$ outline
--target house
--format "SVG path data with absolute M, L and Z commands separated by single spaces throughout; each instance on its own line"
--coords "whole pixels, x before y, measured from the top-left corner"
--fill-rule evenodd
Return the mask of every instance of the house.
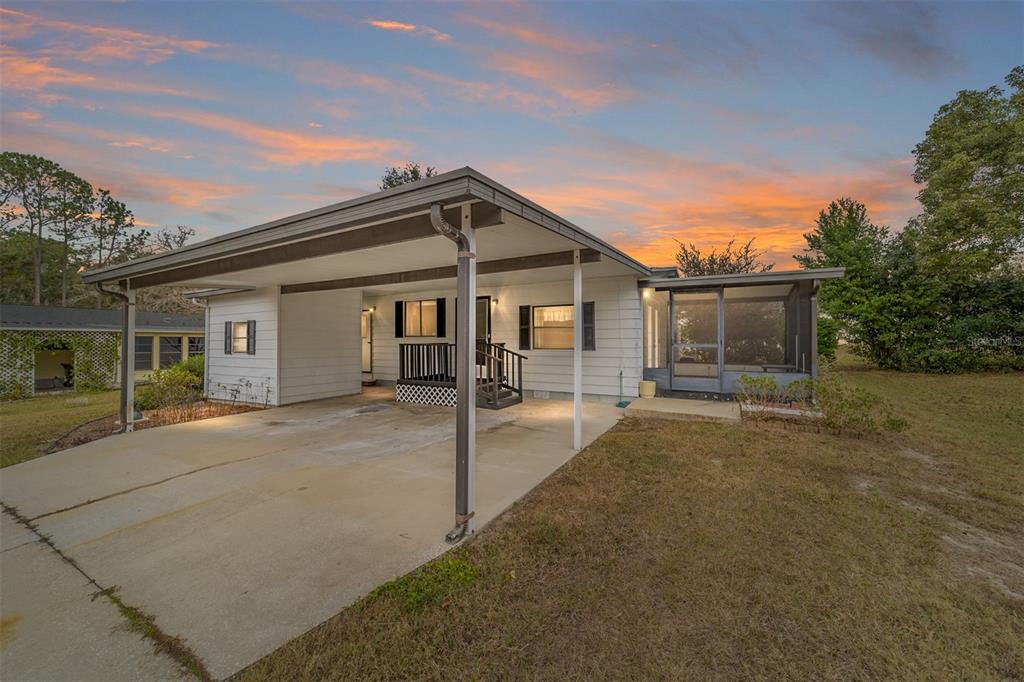
M 115 310 L 2 304 L 0 308 L 0 362 L 3 396 L 20 396 L 53 389 L 108 387 L 117 384 L 123 311 Z M 152 370 L 172 364 L 193 355 L 205 353 L 204 319 L 200 316 L 176 315 L 141 311 L 137 316 L 134 346 L 134 367 L 137 380 L 145 379 Z
M 82 280 L 119 289 L 131 316 L 135 291 L 149 286 L 173 284 L 203 288 L 195 295 L 206 301 L 207 391 L 210 397 L 281 405 L 361 392 L 364 381 L 395 385 L 396 400 L 457 406 L 457 527 L 464 530 L 471 515 L 476 412 L 468 404 L 498 410 L 528 398 L 573 399 L 573 444 L 578 450 L 584 400 L 616 402 L 637 395 L 640 380 L 654 378 L 663 392 L 730 393 L 741 373 L 770 373 L 784 381 L 815 375 L 815 293 L 822 280 L 841 276 L 841 269 L 682 279 L 670 268 L 651 268 L 563 218 L 468 167 L 401 186 L 262 224 L 172 251 L 86 273 Z M 130 429 L 131 414 L 121 405 Z

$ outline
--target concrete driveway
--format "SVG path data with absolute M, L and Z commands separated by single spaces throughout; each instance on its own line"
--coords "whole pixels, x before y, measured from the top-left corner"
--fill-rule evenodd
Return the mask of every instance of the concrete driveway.
M 169 678 L 182 674 L 168 656 L 144 656 L 150 645 L 118 626 L 111 603 L 90 598 L 96 587 L 117 587 L 120 599 L 150 615 L 165 634 L 179 637 L 217 679 L 228 676 L 339 611 L 375 587 L 444 552 L 443 534 L 452 526 L 454 474 L 454 410 L 394 403 L 390 391 L 372 388 L 364 394 L 119 435 L 4 469 L 0 475 L 0 499 L 21 521 L 5 513 L 0 586 L 0 607 L 5 625 L 0 651 L 0 671 L 6 679 L 43 679 L 58 676 L 101 679 Z M 478 410 L 478 521 L 485 524 L 571 458 L 571 403 L 556 401 L 530 401 L 501 411 Z M 588 403 L 584 410 L 584 437 L 587 444 L 614 424 L 622 410 Z M 51 539 L 55 550 L 42 544 L 26 523 Z M 58 551 L 77 565 L 80 571 L 59 557 Z

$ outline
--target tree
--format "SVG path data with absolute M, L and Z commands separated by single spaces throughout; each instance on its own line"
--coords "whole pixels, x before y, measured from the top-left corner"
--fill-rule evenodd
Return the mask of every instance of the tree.
M 61 306 L 68 306 L 69 272 L 79 259 L 77 255 L 79 243 L 88 229 L 93 205 L 93 188 L 88 182 L 67 170 L 61 169 L 56 174 L 52 211 L 55 216 L 51 230 L 63 244 L 61 264 Z
M 435 168 L 428 166 L 423 170 L 417 162 L 409 162 L 403 167 L 391 167 L 387 169 L 382 177 L 379 188 L 383 190 L 435 176 L 437 173 Z
M 924 209 L 920 233 L 922 253 L 938 268 L 948 268 L 948 275 L 963 278 L 989 272 L 992 268 L 1006 262 L 1024 247 L 1024 66 L 1018 66 L 1005 78 L 1010 94 L 995 86 L 983 91 L 961 91 L 954 100 L 940 107 L 922 142 L 915 147 L 915 181 L 923 185 L 918 197 Z
M 55 219 L 53 208 L 55 204 L 56 180 L 61 166 L 42 157 L 14 152 L 4 152 L 0 157 L 0 166 L 3 170 L 0 176 L 5 185 L 0 194 L 9 197 L 9 201 L 17 205 L 5 209 L 4 214 L 11 217 L 15 228 L 32 235 L 33 305 L 42 305 L 43 240 L 46 229 Z
M 675 258 L 683 277 L 771 271 L 774 265 L 760 260 L 763 253 L 753 247 L 754 237 L 739 248 L 734 248 L 735 240 L 730 240 L 720 253 L 714 247 L 709 253 L 705 254 L 692 244 L 686 244 L 676 239 L 679 248 Z
M 158 230 L 153 236 L 151 247 L 154 252 L 159 253 L 178 249 L 184 246 L 195 234 L 195 229 L 180 224 L 172 228 L 165 227 Z

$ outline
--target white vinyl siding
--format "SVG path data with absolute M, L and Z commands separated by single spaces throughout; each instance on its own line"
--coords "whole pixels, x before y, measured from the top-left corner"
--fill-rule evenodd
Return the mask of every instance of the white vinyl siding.
M 281 358 L 280 362 L 281 404 L 359 393 L 361 389 L 361 293 L 357 290 L 336 290 L 330 291 L 290 294 L 281 296 Z
M 622 388 L 624 397 L 636 397 L 641 375 L 642 325 L 639 290 L 634 276 L 583 279 L 583 299 L 595 305 L 595 350 L 583 352 L 583 392 L 592 396 L 617 397 L 619 393 L 619 372 L 622 371 Z M 564 394 L 572 391 L 572 349 L 534 349 L 519 351 L 519 305 L 540 306 L 559 305 L 572 300 L 572 282 L 568 277 L 565 281 L 497 287 L 478 285 L 478 295 L 498 300 L 491 308 L 493 341 L 528 356 L 524 365 L 524 388 L 528 391 L 544 391 Z M 420 339 L 394 339 L 394 301 L 447 297 L 449 310 L 455 311 L 455 292 L 453 284 L 450 288 L 431 288 L 399 295 L 368 297 L 363 301 L 363 308 L 374 307 L 373 377 L 385 381 L 396 381 L 398 374 L 398 343 L 420 341 Z M 446 315 L 447 329 L 438 331 L 437 341 L 453 341 L 457 315 Z
M 278 311 L 279 291 L 277 286 L 211 298 L 208 303 L 209 308 L 206 349 L 206 362 L 208 366 L 208 394 L 213 399 L 275 405 L 279 404 L 277 380 L 278 374 Z M 225 354 L 225 322 L 255 320 L 255 354 L 239 353 Z

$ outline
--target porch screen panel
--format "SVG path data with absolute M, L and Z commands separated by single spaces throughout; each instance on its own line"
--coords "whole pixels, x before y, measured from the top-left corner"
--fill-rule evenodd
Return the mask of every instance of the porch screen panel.
M 763 365 L 781 365 L 785 364 L 786 328 L 786 302 L 782 300 L 726 300 L 724 306 L 724 343 L 726 368 L 749 371 L 760 371 Z
M 674 376 L 713 379 L 717 379 L 719 375 L 718 360 L 718 293 L 714 291 L 677 293 L 673 297 L 675 338 L 672 350 L 672 370 Z

